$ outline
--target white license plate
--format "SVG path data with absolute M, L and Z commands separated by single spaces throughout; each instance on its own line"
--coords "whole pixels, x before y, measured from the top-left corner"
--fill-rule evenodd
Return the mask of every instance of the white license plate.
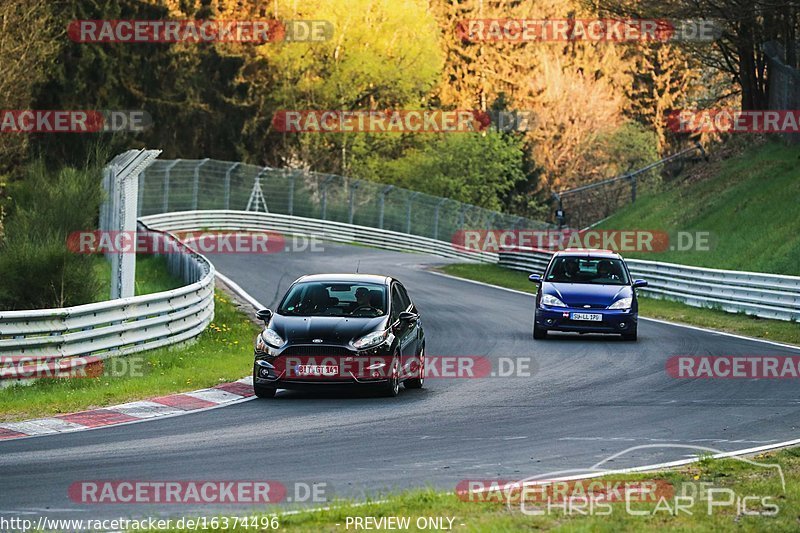
M 296 369 L 298 376 L 321 376 L 330 377 L 338 375 L 339 370 L 338 366 L 320 365 L 298 365 Z
M 580 313 L 571 313 L 571 319 L 581 321 L 602 321 L 602 314 Z

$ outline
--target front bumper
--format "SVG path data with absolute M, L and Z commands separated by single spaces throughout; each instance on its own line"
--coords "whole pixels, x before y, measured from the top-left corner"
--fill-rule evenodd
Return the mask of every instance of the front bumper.
M 630 310 L 591 309 L 563 307 L 538 307 L 535 312 L 534 321 L 539 328 L 544 330 L 585 333 L 615 333 L 622 334 L 632 331 L 637 327 L 638 319 L 638 312 Z M 589 313 L 602 315 L 602 321 L 572 320 L 572 313 Z
M 359 352 L 354 351 L 341 346 L 303 346 L 293 345 L 279 350 L 271 349 L 269 353 L 256 352 L 254 366 L 254 385 L 286 389 L 301 389 L 343 387 L 349 387 L 363 385 L 378 385 L 388 382 L 392 377 L 388 375 L 392 360 L 392 355 L 385 346 Z M 301 371 L 300 367 L 318 366 L 331 370 L 321 375 L 311 375 Z

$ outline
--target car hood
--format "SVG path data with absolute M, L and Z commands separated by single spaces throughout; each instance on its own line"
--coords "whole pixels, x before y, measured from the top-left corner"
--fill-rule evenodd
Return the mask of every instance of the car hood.
M 285 340 L 292 343 L 310 342 L 316 339 L 321 339 L 323 343 L 344 344 L 385 326 L 387 317 L 383 316 L 371 318 L 357 317 L 291 317 L 275 314 L 268 326 Z
M 581 307 L 585 305 L 589 305 L 595 307 L 601 306 L 605 307 L 609 306 L 619 299 L 626 297 L 631 297 L 633 292 L 631 287 L 627 285 L 604 285 L 569 283 L 543 283 L 542 289 L 544 294 L 549 294 L 558 298 L 569 307 Z

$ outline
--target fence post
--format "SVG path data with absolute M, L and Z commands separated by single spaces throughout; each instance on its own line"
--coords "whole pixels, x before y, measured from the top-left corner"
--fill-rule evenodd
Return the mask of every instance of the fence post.
M 292 216 L 293 214 L 294 192 L 295 184 L 295 175 L 294 171 L 289 171 L 289 187 L 288 206 L 287 210 L 289 215 Z
M 322 188 L 321 201 L 321 219 L 326 221 L 327 211 L 327 191 L 329 182 L 336 176 L 328 176 L 323 182 L 321 188 Z
M 459 229 L 463 230 L 465 221 L 465 213 L 466 205 L 462 204 L 461 205 L 459 210 L 459 214 L 458 223 Z
M 108 196 L 101 211 L 107 214 L 100 223 L 107 226 L 105 230 L 135 233 L 137 229 L 138 202 L 140 197 L 139 188 L 139 176 L 150 163 L 160 154 L 160 150 L 143 150 L 130 150 L 114 158 L 105 168 L 103 182 Z M 136 257 L 135 248 L 131 250 L 116 250 L 106 256 L 111 260 L 111 282 L 110 293 L 111 299 L 130 297 L 134 295 L 135 265 Z
M 242 164 L 238 162 L 230 166 L 226 172 L 225 176 L 224 187 L 224 207 L 226 210 L 230 209 L 230 195 L 231 175 L 233 171 Z
M 142 171 L 138 177 L 138 190 L 137 195 L 138 193 L 137 208 L 137 213 L 136 215 L 138 219 L 142 212 L 143 196 L 145 177 L 146 172 Z
M 164 184 L 163 195 L 163 203 L 162 212 L 168 212 L 169 197 L 170 177 L 171 172 L 172 168 L 176 166 L 182 159 L 177 159 L 170 163 L 165 170 Z
M 497 213 L 493 212 L 490 211 L 488 216 L 487 219 L 487 229 L 490 233 L 493 230 L 494 222 Z
M 414 198 L 420 194 L 419 192 L 412 192 L 408 197 L 407 202 L 406 233 L 411 235 L 411 206 Z
M 358 181 L 351 184 L 349 194 L 349 206 L 348 223 L 353 225 L 354 213 L 354 205 L 355 193 L 359 185 Z
M 444 198 L 439 201 L 435 207 L 434 230 L 434 234 L 433 238 L 438 240 L 439 228 L 440 207 L 449 199 Z
M 193 196 L 192 204 L 193 206 L 193 210 L 197 210 L 198 206 L 199 182 L 199 174 L 200 168 L 210 160 L 207 158 L 199 162 L 196 166 L 194 170 Z
M 636 199 L 637 189 L 637 178 L 635 174 L 634 174 L 631 179 L 631 203 L 635 203 Z
M 384 230 L 384 223 L 385 201 L 385 197 L 390 191 L 394 189 L 394 185 L 388 185 L 380 192 L 379 205 L 379 228 Z

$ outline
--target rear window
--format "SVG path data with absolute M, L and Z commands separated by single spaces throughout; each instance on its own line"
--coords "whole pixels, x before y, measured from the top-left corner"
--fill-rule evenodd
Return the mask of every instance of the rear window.
M 545 275 L 545 280 L 549 282 L 618 285 L 629 285 L 629 277 L 621 259 L 563 256 L 555 259 Z

